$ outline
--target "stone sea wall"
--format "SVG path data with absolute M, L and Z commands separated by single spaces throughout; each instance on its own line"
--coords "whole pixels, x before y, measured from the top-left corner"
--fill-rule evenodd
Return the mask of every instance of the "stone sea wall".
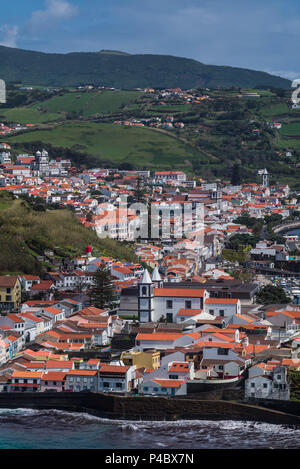
M 21 408 L 44 409 L 55 409 L 67 411 L 86 412 L 103 418 L 133 420 L 191 420 L 195 419 L 214 420 L 237 420 L 263 422 L 277 424 L 300 425 L 300 417 L 272 409 L 263 408 L 256 405 L 229 401 L 217 400 L 185 399 L 158 397 L 138 397 L 134 396 L 126 397 L 122 396 L 88 393 L 0 393 L 0 408 Z

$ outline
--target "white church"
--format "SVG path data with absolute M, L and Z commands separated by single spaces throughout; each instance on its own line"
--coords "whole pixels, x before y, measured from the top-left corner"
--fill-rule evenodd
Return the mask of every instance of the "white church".
M 203 310 L 204 302 L 207 297 L 208 299 L 208 294 L 204 289 L 178 288 L 164 288 L 162 280 L 157 268 L 155 268 L 151 279 L 149 273 L 146 268 L 139 285 L 138 304 L 139 321 L 143 323 L 148 322 L 157 322 L 162 317 L 167 318 L 168 322 L 176 322 L 176 315 L 180 309 L 188 309 Z
M 162 318 L 166 318 L 168 322 L 177 322 L 184 321 L 194 316 L 205 315 L 206 319 L 214 320 L 218 317 L 228 318 L 240 313 L 241 304 L 239 300 L 221 298 L 213 300 L 209 299 L 209 294 L 205 289 L 198 286 L 180 287 L 178 285 L 173 287 L 165 287 L 157 268 L 155 268 L 151 278 L 146 268 L 138 286 L 138 317 L 140 323 L 157 322 Z
M 139 284 L 131 287 L 123 288 L 120 297 L 119 315 L 131 318 L 136 318 L 141 323 L 158 322 L 163 319 L 166 319 L 168 323 L 177 323 L 181 322 L 198 323 L 205 320 L 214 323 L 219 322 L 224 325 L 228 323 L 234 315 L 241 315 L 241 300 L 232 298 L 210 298 L 209 292 L 205 289 L 205 285 L 197 283 L 164 283 L 156 266 L 151 277 L 147 269 L 145 269 Z

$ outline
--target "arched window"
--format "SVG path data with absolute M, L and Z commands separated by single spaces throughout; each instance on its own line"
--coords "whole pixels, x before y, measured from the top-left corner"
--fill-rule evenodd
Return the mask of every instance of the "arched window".
M 142 295 L 145 296 L 147 295 L 147 287 L 145 286 L 143 287 L 142 288 Z

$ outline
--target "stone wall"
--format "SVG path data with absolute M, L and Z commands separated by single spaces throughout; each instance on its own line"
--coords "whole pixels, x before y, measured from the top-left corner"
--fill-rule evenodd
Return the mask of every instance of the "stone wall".
M 91 393 L 0 393 L 0 408 L 21 408 L 44 409 L 55 409 L 69 411 L 87 412 L 105 418 L 131 420 L 176 420 L 189 419 L 261 421 L 276 424 L 283 424 L 300 425 L 300 416 L 286 414 L 276 410 L 263 408 L 258 406 L 229 401 L 217 400 L 182 399 L 159 397 L 138 397 L 132 396 L 128 397 Z

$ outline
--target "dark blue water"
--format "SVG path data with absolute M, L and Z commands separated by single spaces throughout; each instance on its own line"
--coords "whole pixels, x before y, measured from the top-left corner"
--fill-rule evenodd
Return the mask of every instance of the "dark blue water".
M 259 423 L 234 421 L 205 421 L 147 422 L 111 421 L 81 413 L 75 413 L 52 410 L 48 411 L 21 409 L 12 410 L 0 409 L 0 449 L 162 449 L 257 449 L 268 448 L 279 449 L 300 448 L 300 428 Z
M 283 233 L 283 235 L 298 235 L 300 238 L 300 230 L 298 227 L 297 229 L 291 230 L 287 232 Z

